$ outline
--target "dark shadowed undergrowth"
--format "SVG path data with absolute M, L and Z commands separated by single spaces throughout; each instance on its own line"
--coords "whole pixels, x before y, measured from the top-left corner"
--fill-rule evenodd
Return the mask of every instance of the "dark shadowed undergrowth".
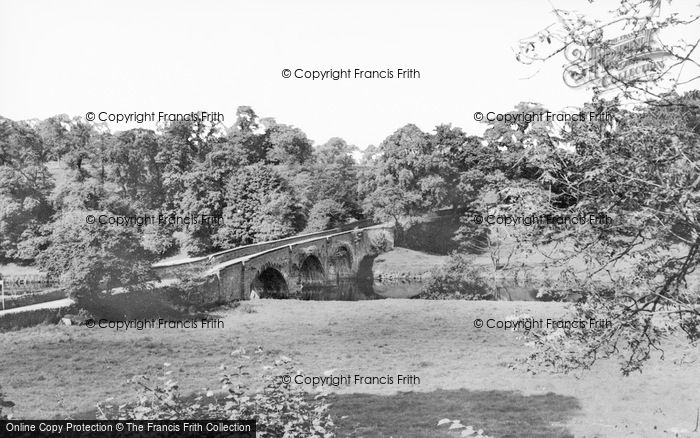
M 547 437 L 574 437 L 563 425 L 581 409 L 577 398 L 550 393 L 526 396 L 514 391 L 472 391 L 463 390 L 438 390 L 431 392 L 400 392 L 394 395 L 349 394 L 337 395 L 332 398 L 331 412 L 338 426 L 338 437 L 410 437 L 423 438 L 460 436 L 459 431 L 451 430 L 436 425 L 443 418 L 460 419 L 462 424 L 472 426 L 476 429 L 483 429 L 484 433 L 498 438 Z

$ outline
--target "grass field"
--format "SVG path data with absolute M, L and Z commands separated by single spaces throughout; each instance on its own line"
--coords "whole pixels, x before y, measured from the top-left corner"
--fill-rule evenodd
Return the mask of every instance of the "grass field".
M 697 350 L 667 349 L 664 362 L 654 358 L 642 374 L 622 378 L 614 361 L 604 361 L 582 376 L 530 374 L 506 366 L 527 351 L 519 332 L 473 328 L 474 319 L 503 318 L 516 312 L 526 312 L 536 317 L 558 317 L 565 311 L 561 303 L 392 300 L 345 302 L 260 300 L 219 312 L 226 327 L 221 329 L 155 329 L 119 331 L 60 326 L 40 326 L 0 335 L 0 384 L 10 400 L 15 402 L 14 414 L 21 418 L 46 418 L 88 415 L 98 402 L 114 396 L 116 402 L 132 402 L 136 395 L 124 384 L 132 375 L 162 373 L 164 362 L 170 362 L 185 393 L 216 387 L 220 364 L 234 364 L 237 359 L 229 353 L 243 346 L 250 351 L 262 346 L 263 351 L 252 371 L 257 373 L 263 363 L 285 354 L 295 360 L 306 376 L 323 376 L 324 371 L 334 369 L 334 373 L 369 376 L 412 374 L 421 379 L 418 385 L 353 385 L 336 389 L 332 409 L 342 437 L 426 437 L 459 435 L 436 427 L 441 418 L 458 419 L 495 437 L 622 437 L 673 436 L 662 431 L 674 428 L 693 429 L 700 402 L 700 364 Z

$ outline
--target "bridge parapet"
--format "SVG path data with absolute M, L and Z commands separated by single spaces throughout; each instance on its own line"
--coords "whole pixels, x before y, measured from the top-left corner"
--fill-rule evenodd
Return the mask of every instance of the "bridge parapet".
M 320 266 L 321 274 L 327 280 L 330 273 L 336 275 L 345 272 L 355 276 L 362 259 L 376 251 L 376 239 L 385 239 L 389 249 L 393 246 L 394 226 L 387 224 L 382 224 L 319 236 L 306 236 L 302 239 L 265 249 L 253 254 L 248 254 L 210 266 L 201 275 L 217 279 L 211 283 L 215 290 L 211 290 L 212 296 L 225 301 L 249 299 L 253 288 L 267 285 L 278 292 L 284 288 L 286 294 L 294 295 L 302 288 L 302 281 L 306 276 L 303 271 L 310 266 Z M 312 256 L 318 263 L 305 265 L 305 261 Z M 338 268 L 339 259 L 346 266 L 348 271 Z M 337 252 L 342 253 L 343 258 L 334 258 Z
M 352 223 L 343 225 L 335 229 L 293 236 L 287 238 L 241 246 L 204 256 L 195 257 L 173 261 L 161 262 L 156 263 L 152 266 L 159 277 L 163 279 L 172 278 L 184 275 L 197 276 L 207 269 L 225 262 L 279 247 L 317 237 L 323 237 L 355 229 L 360 229 L 375 225 L 377 224 L 371 220 L 362 220 Z

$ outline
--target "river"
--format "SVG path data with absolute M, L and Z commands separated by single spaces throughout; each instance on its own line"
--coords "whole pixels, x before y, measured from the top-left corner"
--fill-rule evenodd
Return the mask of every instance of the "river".
M 330 301 L 355 301 L 379 299 L 404 298 L 414 298 L 419 294 L 423 286 L 422 282 L 388 283 L 379 283 L 369 279 L 344 278 L 321 285 L 317 284 L 304 286 L 301 297 L 302 300 Z M 507 301 L 537 301 L 537 289 L 531 286 L 505 283 L 499 285 L 498 300 Z

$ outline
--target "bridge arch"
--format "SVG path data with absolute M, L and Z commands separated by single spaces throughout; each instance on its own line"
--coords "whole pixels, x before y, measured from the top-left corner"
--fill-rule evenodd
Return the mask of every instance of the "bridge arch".
M 251 295 L 255 294 L 261 298 L 287 298 L 289 295 L 289 289 L 287 281 L 284 274 L 276 267 L 270 264 L 267 264 L 260 268 L 251 284 Z
M 353 248 L 348 243 L 342 242 L 332 248 L 329 254 L 329 276 L 335 278 L 352 276 L 354 260 Z
M 300 265 L 299 272 L 299 279 L 302 284 L 315 283 L 319 283 L 325 281 L 326 277 L 321 260 L 315 254 L 308 254 L 303 260 Z

